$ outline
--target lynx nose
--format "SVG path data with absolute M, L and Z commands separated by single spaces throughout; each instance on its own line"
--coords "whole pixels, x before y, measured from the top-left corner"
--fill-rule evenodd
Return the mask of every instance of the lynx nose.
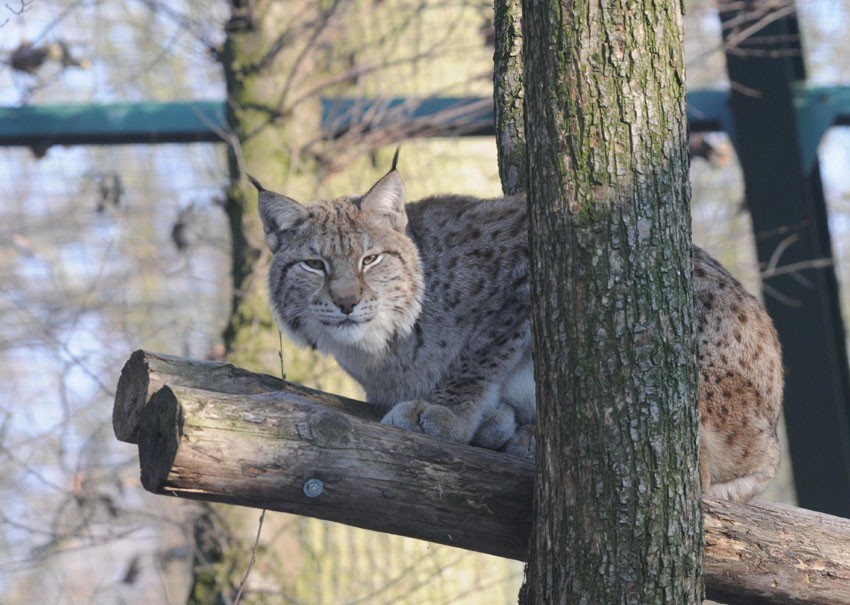
M 360 301 L 360 297 L 355 295 L 348 295 L 335 298 L 334 301 L 337 306 L 345 315 L 349 315 L 353 312 L 354 308 Z

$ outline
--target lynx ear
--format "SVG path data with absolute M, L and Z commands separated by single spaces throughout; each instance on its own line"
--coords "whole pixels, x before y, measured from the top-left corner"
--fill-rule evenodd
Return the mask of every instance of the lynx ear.
M 259 211 L 265 234 L 265 240 L 268 246 L 274 254 L 280 246 L 279 233 L 292 227 L 307 218 L 308 212 L 301 204 L 290 198 L 267 190 L 254 178 L 248 175 L 249 179 L 259 192 Z
M 399 173 L 394 169 L 383 177 L 365 194 L 360 202 L 360 209 L 375 222 L 385 225 L 402 232 L 406 229 L 407 219 L 405 210 L 406 194 L 403 181 Z

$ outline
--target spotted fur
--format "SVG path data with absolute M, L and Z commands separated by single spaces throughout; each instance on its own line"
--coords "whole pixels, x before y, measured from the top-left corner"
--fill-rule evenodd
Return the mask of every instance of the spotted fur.
M 407 205 L 403 182 L 395 167 L 364 195 L 343 197 L 306 206 L 258 186 L 267 244 L 274 253 L 269 276 L 270 299 L 278 322 L 293 338 L 334 356 L 342 367 L 363 385 L 369 401 L 385 409 L 384 423 L 459 442 L 533 456 L 534 386 L 531 352 L 529 264 L 525 199 L 523 195 L 487 200 L 461 196 L 435 196 Z M 708 254 L 696 247 L 694 255 L 700 358 L 701 465 L 704 491 L 712 496 L 744 501 L 759 493 L 775 474 L 779 459 L 776 430 L 783 384 L 780 350 L 773 326 L 758 302 Z

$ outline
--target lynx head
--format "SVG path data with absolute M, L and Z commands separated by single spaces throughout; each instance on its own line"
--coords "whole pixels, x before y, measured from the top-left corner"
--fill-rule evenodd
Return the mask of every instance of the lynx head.
M 273 254 L 269 276 L 270 299 L 279 325 L 295 339 L 331 354 L 359 351 L 374 355 L 383 354 L 394 337 L 409 335 L 420 313 L 424 288 L 421 266 L 416 246 L 406 234 L 405 188 L 401 177 L 394 167 L 363 196 L 348 196 L 305 206 L 285 196 L 266 190 L 251 177 L 259 192 L 259 209 L 264 227 L 266 242 Z

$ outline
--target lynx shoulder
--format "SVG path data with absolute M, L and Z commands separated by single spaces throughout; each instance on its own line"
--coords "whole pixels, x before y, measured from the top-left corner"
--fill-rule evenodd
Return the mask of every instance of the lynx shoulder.
M 368 401 L 385 409 L 384 423 L 446 439 L 533 456 L 535 408 L 530 321 L 529 258 L 525 196 L 485 200 L 462 196 L 434 196 L 408 205 L 401 175 L 394 168 L 364 194 L 305 204 L 266 190 L 252 179 L 260 194 L 260 212 L 272 258 L 269 276 L 270 301 L 278 323 L 295 340 L 331 355 L 364 387 Z M 708 254 L 696 247 L 694 255 L 694 280 L 698 305 L 702 478 L 706 494 L 745 501 L 762 490 L 775 474 L 779 459 L 776 429 L 783 391 L 780 349 L 773 326 L 758 302 Z

